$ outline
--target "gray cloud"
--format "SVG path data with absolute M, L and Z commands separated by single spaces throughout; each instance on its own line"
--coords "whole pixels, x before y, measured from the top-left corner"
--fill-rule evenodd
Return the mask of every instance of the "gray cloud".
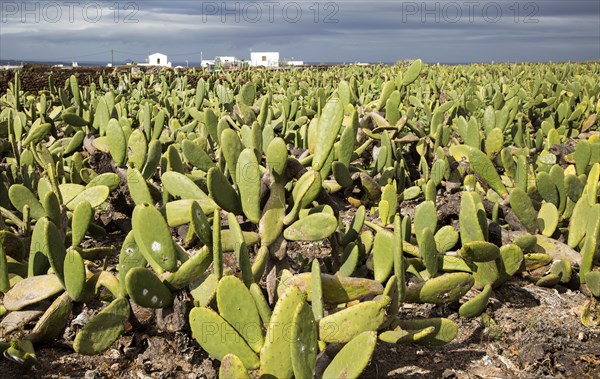
M 249 50 L 279 50 L 281 55 L 311 62 L 392 62 L 398 59 L 420 57 L 429 62 L 449 62 L 600 60 L 600 2 L 593 0 L 560 1 L 556 0 L 524 1 L 405 1 L 383 0 L 366 1 L 348 0 L 334 1 L 148 1 L 8 1 L 2 0 L 0 6 L 0 59 L 17 59 L 51 61 L 110 61 L 110 49 L 116 50 L 115 56 L 118 61 L 129 59 L 142 61 L 148 52 L 160 51 L 169 55 L 173 62 L 199 62 L 201 50 L 206 58 L 221 55 L 234 55 L 243 59 L 249 58 Z

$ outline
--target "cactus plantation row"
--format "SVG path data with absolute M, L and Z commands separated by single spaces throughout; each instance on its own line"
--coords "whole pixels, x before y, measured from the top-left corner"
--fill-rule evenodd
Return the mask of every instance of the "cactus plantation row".
M 354 378 L 362 374 L 378 344 L 414 344 L 436 346 L 450 343 L 460 330 L 450 318 L 404 318 L 398 312 L 404 303 L 456 304 L 460 318 L 483 317 L 496 288 L 518 275 L 544 287 L 564 285 L 589 295 L 580 319 L 588 327 L 598 326 L 595 296 L 600 296 L 599 240 L 600 236 L 600 140 L 598 116 L 600 112 L 600 64 L 554 64 L 427 66 L 417 59 L 410 66 L 338 67 L 281 72 L 254 70 L 208 76 L 193 71 L 99 77 L 97 83 L 79 83 L 75 76 L 60 84 L 49 75 L 47 88 L 37 94 L 21 91 L 18 74 L 0 100 L 0 280 L 3 356 L 25 366 L 36 365 L 35 348 L 59 338 L 79 303 L 102 302 L 102 307 L 77 333 L 71 345 L 78 354 L 93 355 L 107 351 L 135 318 L 133 307 L 168 309 L 179 296 L 190 304 L 187 329 L 205 352 L 220 362 L 220 378 L 270 377 L 275 378 Z M 118 202 L 130 225 L 116 246 L 97 245 L 108 232 L 102 216 Z M 461 207 L 447 218 L 441 216 L 444 199 L 455 198 Z M 318 364 L 324 351 L 333 357 L 326 365 Z M 287 254 L 293 244 L 304 252 L 298 256 Z

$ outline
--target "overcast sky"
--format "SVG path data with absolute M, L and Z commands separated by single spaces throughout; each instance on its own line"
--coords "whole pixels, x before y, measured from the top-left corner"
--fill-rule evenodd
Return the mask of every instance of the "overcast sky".
M 522 61 L 576 61 L 600 59 L 600 0 L 478 1 L 400 1 L 396 0 L 280 1 L 152 1 L 148 0 L 128 1 L 115 0 L 107 1 L 66 0 L 48 1 L 0 1 L 0 59 L 51 61 L 110 62 L 112 48 L 115 61 L 131 60 L 144 62 L 149 51 L 166 53 L 171 61 L 199 64 L 201 51 L 205 60 L 220 55 L 231 55 L 248 60 L 250 51 L 279 51 L 282 57 L 311 62 L 393 62 L 400 59 L 419 57 L 431 63 Z

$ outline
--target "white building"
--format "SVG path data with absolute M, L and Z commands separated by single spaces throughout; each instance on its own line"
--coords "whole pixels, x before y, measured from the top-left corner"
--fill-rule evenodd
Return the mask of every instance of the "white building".
M 279 52 L 251 52 L 251 66 L 256 67 L 261 67 L 259 66 L 268 67 L 279 67 Z
M 155 54 L 150 54 L 148 57 L 148 63 L 146 64 L 139 64 L 141 65 L 158 66 L 162 66 L 171 67 L 171 62 L 168 61 L 168 59 L 167 55 L 160 53 L 153 53 Z
M 216 56 L 214 62 L 216 63 L 214 64 L 219 64 L 223 66 L 230 66 L 235 65 L 236 61 L 236 58 L 233 56 Z
M 206 68 L 210 68 L 210 67 L 215 65 L 215 60 L 201 60 L 201 67 Z
M 300 66 L 304 65 L 304 63 L 303 61 L 295 60 L 289 60 L 285 62 L 287 66 Z

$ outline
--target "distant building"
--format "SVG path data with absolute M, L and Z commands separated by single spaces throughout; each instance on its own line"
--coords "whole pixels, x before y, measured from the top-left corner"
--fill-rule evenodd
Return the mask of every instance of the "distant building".
M 168 59 L 167 55 L 160 53 L 153 53 L 155 54 L 150 54 L 148 57 L 148 63 L 144 64 L 140 64 L 140 65 L 145 66 L 160 66 L 171 67 L 171 62 L 168 61 Z
M 201 60 L 201 67 L 206 68 L 213 68 L 211 67 L 215 65 L 215 60 Z
M 251 52 L 251 66 L 256 67 L 279 67 L 279 52 Z
M 289 60 L 284 63 L 288 66 L 300 66 L 304 65 L 304 63 L 303 61 L 293 60 Z
M 223 68 L 227 68 L 236 66 L 240 63 L 239 62 L 234 56 L 216 56 L 214 60 L 214 65 Z

